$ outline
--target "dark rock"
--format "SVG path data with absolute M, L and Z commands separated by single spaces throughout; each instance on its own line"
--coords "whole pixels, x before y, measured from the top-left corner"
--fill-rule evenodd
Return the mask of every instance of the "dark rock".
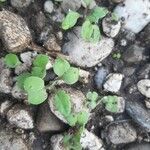
M 133 120 L 147 131 L 150 132 L 150 110 L 146 109 L 143 104 L 137 101 L 127 101 L 126 104 L 126 110 L 127 112 Z
M 135 144 L 131 144 L 124 149 L 126 150 L 150 150 L 150 143 L 133 143 Z
M 137 135 L 136 131 L 133 127 L 129 122 L 125 122 L 123 123 L 115 124 L 111 124 L 108 129 L 108 135 L 109 139 L 113 144 L 117 144 L 128 143 L 135 141 L 137 137 Z
M 141 61 L 144 60 L 144 50 L 146 50 L 142 47 L 137 46 L 139 45 L 134 45 L 130 46 L 123 54 L 123 57 L 124 61 L 128 62 L 129 63 L 136 63 Z
M 101 89 L 103 84 L 105 80 L 107 75 L 108 75 L 109 72 L 107 68 L 103 67 L 100 67 L 97 72 L 94 78 L 95 83 L 98 89 Z
M 123 70 L 123 74 L 126 76 L 132 76 L 135 71 L 135 68 L 133 67 L 125 67 Z
M 52 113 L 47 103 L 44 103 L 44 104 L 40 106 L 38 113 L 37 120 L 37 127 L 40 132 L 56 132 L 64 130 L 65 125 Z

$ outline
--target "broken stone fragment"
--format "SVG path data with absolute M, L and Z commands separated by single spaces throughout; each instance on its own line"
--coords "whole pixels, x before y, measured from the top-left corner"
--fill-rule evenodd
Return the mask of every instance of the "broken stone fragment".
M 2 41 L 3 45 L 6 49 L 7 51 L 12 52 L 22 52 L 28 46 L 31 41 L 31 35 L 28 27 L 24 19 L 17 15 L 9 11 L 5 10 L 1 11 L 0 12 L 0 38 Z
M 30 109 L 26 106 L 21 105 L 17 104 L 11 108 L 7 113 L 7 118 L 10 124 L 11 124 L 17 127 L 24 129 L 33 129 L 34 127 L 33 119 Z

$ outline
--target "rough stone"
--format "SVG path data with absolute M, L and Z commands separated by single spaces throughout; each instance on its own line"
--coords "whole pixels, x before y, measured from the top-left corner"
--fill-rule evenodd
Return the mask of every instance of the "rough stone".
M 150 143 L 145 143 L 147 142 L 143 143 L 134 143 L 129 145 L 125 147 L 125 150 L 149 150 L 150 148 Z
M 18 105 L 13 106 L 7 113 L 7 118 L 10 124 L 11 124 L 23 129 L 33 129 L 34 127 L 33 118 L 32 116 L 29 108 L 25 106 L 17 104 Z
M 123 57 L 124 61 L 125 61 L 129 63 L 136 63 L 141 61 L 145 59 L 144 57 L 144 53 L 145 49 L 144 48 L 137 45 L 132 45 L 127 49 L 126 50 L 123 54 Z
M 121 74 L 116 73 L 112 73 L 108 75 L 106 81 L 103 86 L 106 91 L 114 92 L 115 93 L 119 92 L 119 90 L 120 90 L 123 78 L 123 75 Z
M 24 20 L 19 16 L 9 11 L 5 10 L 1 11 L 0 12 L 0 38 L 2 41 L 4 47 L 5 45 L 6 50 L 7 50 L 11 52 L 22 52 L 29 44 L 31 40 L 31 35 L 29 29 L 26 24 Z
M 108 129 L 108 137 L 109 139 L 112 143 L 118 145 L 116 144 L 130 143 L 136 140 L 137 136 L 136 130 L 133 127 L 130 123 L 126 122 L 118 124 L 111 124 Z
M 65 91 L 70 95 L 71 99 L 70 98 L 72 105 L 72 111 L 75 113 L 85 110 L 86 111 L 84 108 L 85 98 L 84 94 L 80 91 L 72 88 L 63 87 L 64 92 Z M 61 120 L 65 123 L 67 123 L 67 121 L 61 113 L 57 110 L 56 109 L 54 103 L 54 94 L 52 95 L 50 95 L 48 101 L 51 111 Z
M 16 0 L 12 0 L 10 1 L 12 6 L 17 9 L 24 8 L 28 7 L 32 1 L 33 0 L 18 0 L 20 1 Z
M 85 67 L 92 67 L 99 63 L 108 56 L 111 52 L 113 48 L 114 44 L 113 40 L 110 38 L 102 37 L 102 38 L 98 43 L 94 43 L 86 42 L 82 39 L 81 34 L 81 27 L 76 27 L 73 32 L 68 33 L 67 37 L 70 41 L 64 44 L 62 50 L 63 52 L 68 54 L 69 56 L 70 61 L 78 66 Z
M 144 129 L 149 132 L 150 132 L 150 111 L 147 109 L 146 108 L 143 104 L 137 101 L 134 100 L 130 101 L 132 100 L 126 102 L 126 111 L 134 121 L 138 124 Z
M 124 28 L 130 30 L 135 33 L 139 33 L 150 21 L 150 8 L 149 10 L 150 5 L 150 1 L 148 0 L 125 0 L 123 3 L 123 4 L 118 5 L 115 10 L 115 12 L 120 18 L 124 18 L 125 22 L 124 20 Z
M 115 3 L 120 3 L 124 1 L 125 0 L 110 0 Z
M 63 131 L 65 126 L 64 125 L 51 111 L 47 103 L 46 103 L 42 105 L 41 105 L 38 112 L 37 121 L 37 127 L 40 132 L 56 132 Z
M 3 69 L 2 71 L 1 69 L 0 78 L 0 91 L 3 93 L 10 93 L 12 88 L 13 82 L 11 76 L 11 71 L 8 69 Z
M 143 64 L 145 65 L 141 66 L 140 70 L 138 70 L 137 74 L 139 79 L 146 79 L 150 78 L 150 63 L 146 64 Z
M 140 92 L 142 94 L 148 98 L 150 98 L 150 80 L 148 79 L 142 79 L 144 80 L 140 80 L 137 84 L 138 89 Z
M 89 6 L 88 5 L 88 9 L 93 9 L 96 5 L 96 4 L 95 0 L 92 0 Z M 87 7 L 86 2 L 85 4 L 84 0 L 81 0 L 82 5 L 85 9 Z
M 52 13 L 54 9 L 54 5 L 52 1 L 51 0 L 47 0 L 46 2 L 45 0 L 44 6 L 44 10 L 48 13 Z
M 121 26 L 121 22 L 119 20 L 117 21 L 112 20 L 112 17 L 110 16 L 106 17 L 105 17 L 102 22 L 103 31 L 108 37 L 112 37 L 113 38 L 119 33 Z
M 15 70 L 15 74 L 18 75 L 19 75 L 30 70 L 30 65 L 25 63 L 22 63 L 16 67 Z

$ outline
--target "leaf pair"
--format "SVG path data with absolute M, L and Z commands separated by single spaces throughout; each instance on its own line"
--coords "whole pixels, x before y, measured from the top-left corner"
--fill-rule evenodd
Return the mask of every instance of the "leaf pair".
M 58 75 L 58 77 L 61 77 L 65 82 L 65 83 L 69 84 L 73 84 L 77 82 L 79 78 L 79 69 L 75 68 L 76 67 L 71 67 L 68 61 L 65 60 L 61 58 L 57 58 L 55 61 L 54 66 L 53 64 L 53 69 L 56 75 Z

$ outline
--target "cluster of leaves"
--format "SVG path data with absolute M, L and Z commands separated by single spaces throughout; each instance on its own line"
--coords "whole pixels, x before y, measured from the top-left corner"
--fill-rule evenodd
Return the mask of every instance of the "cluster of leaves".
M 70 85 L 76 83 L 78 81 L 79 77 L 79 69 L 74 67 L 71 67 L 69 63 L 69 62 L 64 59 L 60 58 L 57 58 L 55 61 L 54 65 L 53 66 L 54 73 L 60 78 L 63 80 L 64 80 L 65 83 Z
M 41 54 L 37 55 L 33 62 L 31 72 L 27 72 L 23 73 L 17 77 L 17 82 L 16 82 L 19 88 L 26 91 L 28 96 L 28 102 L 31 104 L 37 105 L 43 103 L 47 98 L 47 94 L 46 89 L 44 84 L 44 80 L 43 80 L 46 75 L 46 65 L 47 65 L 49 61 L 49 57 L 46 55 Z M 58 77 L 62 79 L 68 84 L 73 84 L 78 81 L 79 75 L 79 69 L 70 66 L 69 62 L 61 58 L 57 58 L 55 61 L 53 68 L 54 71 Z M 6 65 L 10 68 L 15 68 L 19 65 L 22 64 L 16 54 L 7 54 L 4 59 Z
M 100 30 L 98 24 L 99 20 L 100 20 L 105 17 L 108 13 L 108 10 L 104 7 L 98 7 L 98 6 L 94 8 L 86 17 L 84 22 L 82 26 L 81 34 L 82 38 L 86 41 L 98 42 L 101 38 L 101 35 Z M 77 22 L 81 15 L 77 12 L 73 12 L 75 11 L 70 10 L 65 18 L 62 23 L 62 28 L 65 30 L 67 30 L 73 27 Z M 88 7 L 92 1 L 93 0 L 84 0 L 85 3 L 87 7 L 88 9 Z
M 117 53 L 112 54 L 112 58 L 115 59 L 120 59 L 121 57 L 121 53 L 117 52 Z
M 70 126 L 80 125 L 82 126 L 86 124 L 87 123 L 89 114 L 85 111 L 80 112 L 78 113 L 74 113 L 72 109 L 72 105 L 70 95 L 66 92 L 63 90 L 59 90 L 56 94 L 54 99 L 54 103 L 56 108 L 64 117 L 67 121 Z

